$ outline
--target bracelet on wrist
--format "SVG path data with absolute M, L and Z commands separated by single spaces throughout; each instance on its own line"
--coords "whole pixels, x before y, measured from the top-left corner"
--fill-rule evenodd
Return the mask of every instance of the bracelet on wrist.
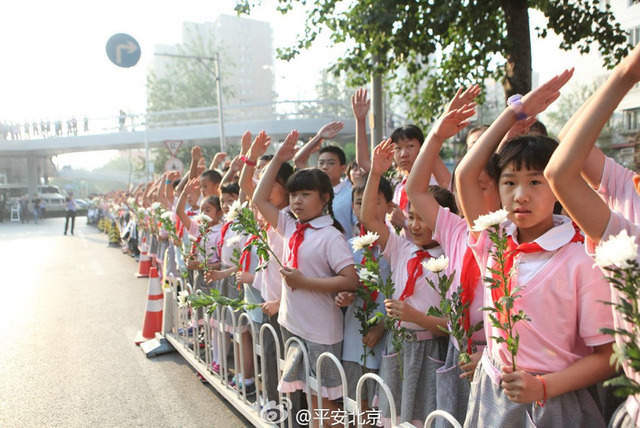
M 525 111 L 524 112 L 524 107 L 521 101 L 523 95 L 519 94 L 515 94 L 507 99 L 507 105 L 511 107 L 516 115 L 516 119 L 519 121 L 526 119 L 528 117 Z
M 254 167 L 258 164 L 257 163 L 253 161 L 251 161 L 248 157 L 244 156 L 241 156 L 240 159 L 243 163 L 249 166 Z
M 535 377 L 541 381 L 543 388 L 543 400 L 540 400 L 536 401 L 536 406 L 544 407 L 546 403 L 547 399 L 547 392 L 546 383 L 542 375 L 536 375 Z

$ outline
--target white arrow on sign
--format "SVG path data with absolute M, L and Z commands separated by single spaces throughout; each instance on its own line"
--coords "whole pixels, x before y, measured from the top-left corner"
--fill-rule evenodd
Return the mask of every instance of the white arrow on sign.
M 135 43 L 134 43 L 130 40 L 125 44 L 118 44 L 116 47 L 116 62 L 119 64 L 123 63 L 122 62 L 122 50 L 126 50 L 127 53 L 131 54 L 137 51 L 138 48 Z

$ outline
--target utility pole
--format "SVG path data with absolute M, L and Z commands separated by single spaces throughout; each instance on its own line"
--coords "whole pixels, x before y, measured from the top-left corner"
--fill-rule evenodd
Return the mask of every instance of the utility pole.
M 377 56 L 373 56 L 373 66 L 374 70 L 371 75 L 372 95 L 372 104 L 373 106 L 372 111 L 373 115 L 372 119 L 372 123 L 370 123 L 371 133 L 371 154 L 373 151 L 374 147 L 382 141 L 384 127 L 383 118 L 383 106 L 382 83 L 382 76 L 376 69 L 378 62 Z

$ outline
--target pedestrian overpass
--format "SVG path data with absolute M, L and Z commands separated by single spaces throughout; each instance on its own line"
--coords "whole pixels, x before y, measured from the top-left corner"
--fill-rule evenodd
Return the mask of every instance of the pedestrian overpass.
M 217 107 L 199 108 L 132 114 L 102 118 L 89 118 L 88 130 L 84 132 L 82 120 L 76 135 L 63 129 L 62 135 L 35 135 L 32 131 L 29 139 L 10 140 L 0 140 L 0 157 L 50 157 L 62 154 L 88 151 L 136 149 L 164 147 L 164 140 L 181 140 L 187 145 L 214 145 L 220 148 L 221 132 Z M 335 141 L 354 141 L 355 125 L 350 106 L 343 101 L 280 101 L 272 103 L 256 103 L 224 107 L 223 127 L 226 146 L 238 144 L 243 133 L 248 130 L 255 134 L 264 130 L 276 141 L 282 140 L 293 129 L 298 129 L 302 141 L 312 137 L 326 122 L 341 121 L 346 125 Z
M 106 150 L 121 150 L 165 147 L 164 141 L 179 140 L 187 147 L 195 145 L 208 146 L 212 145 L 219 149 L 239 144 L 242 134 L 248 130 L 255 135 L 264 129 L 274 142 L 282 141 L 291 130 L 298 129 L 302 141 L 308 140 L 325 124 L 331 121 L 342 121 L 345 129 L 334 139 L 339 142 L 355 141 L 355 124 L 349 103 L 345 101 L 317 101 L 283 101 L 224 106 L 222 128 L 219 122 L 218 107 L 209 107 L 131 114 L 102 118 L 89 118 L 87 129 L 81 119 L 77 132 L 67 130 L 65 125 L 59 135 L 30 132 L 28 139 L 25 133 L 13 140 L 6 140 L 0 137 L 0 158 L 27 158 L 29 193 L 34 193 L 39 180 L 37 169 L 38 159 L 49 158 L 62 154 Z M 224 136 L 223 145 L 221 139 L 221 129 Z

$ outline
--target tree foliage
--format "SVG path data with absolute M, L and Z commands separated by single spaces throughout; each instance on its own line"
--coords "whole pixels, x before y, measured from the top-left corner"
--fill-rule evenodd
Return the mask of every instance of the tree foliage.
M 178 45 L 171 51 L 166 53 L 189 56 L 189 58 L 162 56 L 164 65 L 161 76 L 151 68 L 147 76 L 147 112 L 155 112 L 217 106 L 217 99 L 214 63 L 210 59 L 218 52 L 225 67 L 221 67 L 222 81 L 233 72 L 235 65 L 221 46 L 217 44 L 211 27 L 204 27 L 207 31 L 200 31 L 194 26 L 186 26 L 185 30 L 187 36 L 184 44 Z M 177 113 L 172 115 L 150 116 L 149 122 L 202 120 L 202 113 Z M 167 149 L 152 149 L 155 171 L 160 172 L 164 170 L 164 165 L 171 155 Z M 183 146 L 177 152 L 176 157 L 182 161 L 187 169 L 191 159 L 191 147 Z M 217 151 L 218 147 L 202 146 L 202 150 L 206 160 L 210 162 Z M 232 94 L 232 90 L 224 86 L 223 91 L 225 97 Z M 211 114 L 211 121 L 216 121 L 215 112 Z M 229 153 L 230 157 L 238 153 Z
M 276 0 L 276 8 L 284 14 L 296 7 L 304 7 L 307 11 L 306 26 L 293 45 L 278 50 L 279 57 L 289 61 L 302 50 L 310 47 L 322 31 L 328 31 L 332 44 L 344 43 L 348 50 L 332 67 L 333 72 L 347 71 L 354 83 L 363 84 L 372 72 L 380 73 L 388 79 L 398 79 L 393 91 L 410 101 L 412 119 L 427 123 L 460 86 L 483 82 L 487 78 L 503 79 L 506 96 L 516 93 L 527 93 L 531 88 L 531 52 L 528 9 L 538 9 L 549 19 L 548 28 L 537 28 L 538 37 L 545 37 L 549 29 L 564 37 L 559 47 L 566 50 L 574 47 L 584 54 L 597 46 L 607 66 L 611 66 L 621 59 L 627 51 L 626 34 L 615 21 L 609 7 L 604 1 L 565 0 L 362 0 L 355 2 L 347 0 Z M 236 0 L 236 10 L 240 13 L 248 13 L 264 0 Z

